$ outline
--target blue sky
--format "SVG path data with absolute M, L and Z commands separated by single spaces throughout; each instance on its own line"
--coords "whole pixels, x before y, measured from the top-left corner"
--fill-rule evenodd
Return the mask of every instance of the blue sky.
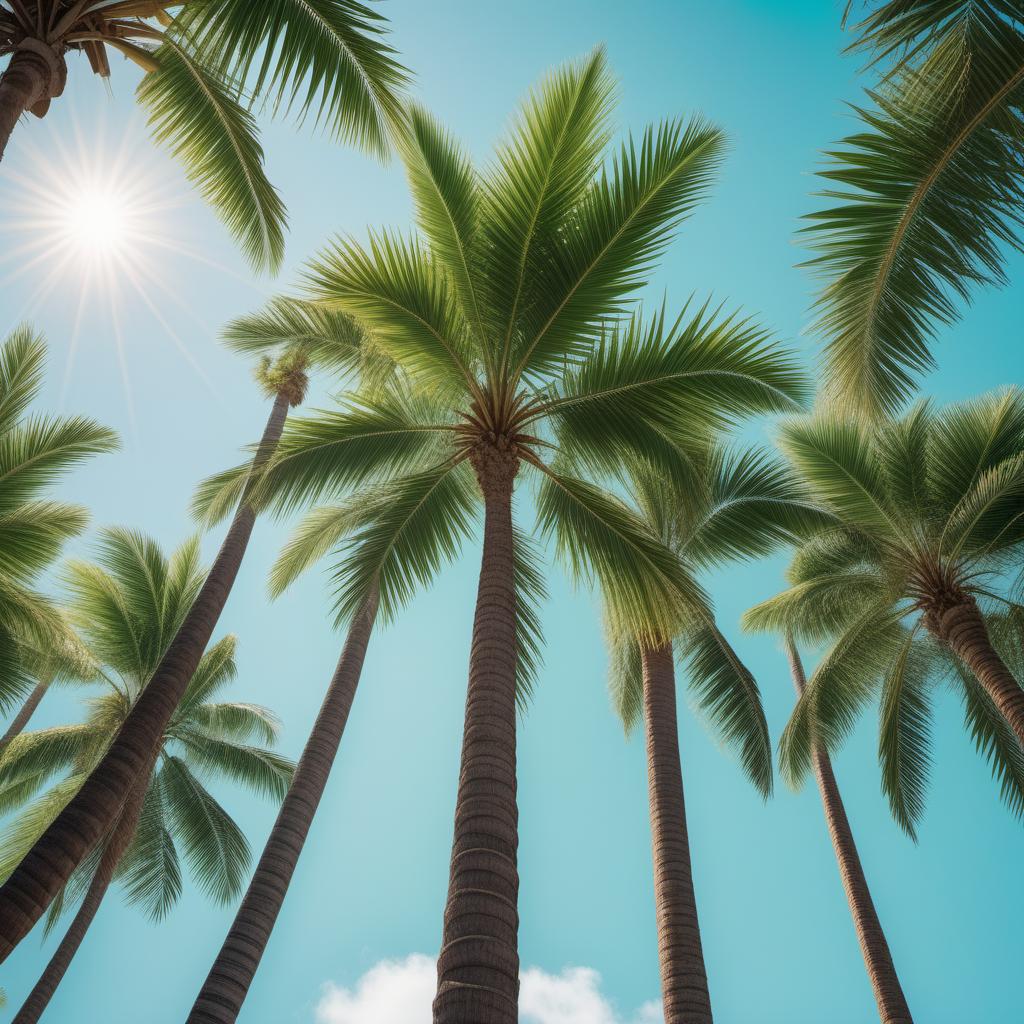
M 269 171 L 291 209 L 287 267 L 276 281 L 255 278 L 172 163 L 151 146 L 132 103 L 135 71 L 119 64 L 109 92 L 78 63 L 47 120 L 20 125 L 0 171 L 0 332 L 29 315 L 50 340 L 50 378 L 42 405 L 92 415 L 122 432 L 125 448 L 77 473 L 63 492 L 93 509 L 94 523 L 139 526 L 172 547 L 193 529 L 186 509 L 196 481 L 229 464 L 261 428 L 266 411 L 246 365 L 216 342 L 220 325 L 293 282 L 304 259 L 336 231 L 361 235 L 368 224 L 409 225 L 410 207 L 401 173 L 284 122 L 264 125 Z M 810 208 L 818 153 L 851 124 L 843 103 L 858 98 L 857 64 L 841 55 L 840 2 L 521 0 L 514 4 L 468 0 L 389 0 L 395 43 L 417 75 L 417 93 L 483 159 L 524 91 L 549 67 L 604 42 L 621 83 L 620 126 L 638 130 L 651 119 L 699 111 L 728 131 L 731 150 L 714 196 L 685 226 L 647 292 L 678 306 L 692 292 L 740 304 L 812 360 L 815 340 L 801 335 L 812 290 L 793 240 L 799 216 Z M 393 1024 L 374 999 L 405 986 L 413 1007 L 438 944 L 445 891 L 478 550 L 467 556 L 393 626 L 375 635 L 340 757 L 268 952 L 241 1019 L 247 1024 L 315 1024 L 341 1024 Z M 546 616 L 547 663 L 520 741 L 522 962 L 532 968 L 530 1024 L 628 1024 L 652 1019 L 645 1007 L 659 993 L 643 756 L 639 738 L 626 742 L 608 704 L 599 616 L 591 595 L 573 591 L 555 569 Z M 876 1016 L 814 789 L 778 792 L 765 806 L 691 711 L 682 707 L 681 744 L 697 891 L 716 1018 L 721 1024 L 867 1024 Z M 965 734 L 956 701 L 942 697 L 935 726 L 935 780 L 917 847 L 892 824 L 880 793 L 870 714 L 835 766 L 869 878 L 915 1016 L 929 1024 L 1002 1024 L 1020 1012 L 1016 993 L 1024 840 Z M 159 234 L 184 250 L 154 249 L 152 308 L 125 285 L 114 300 L 93 284 L 80 311 L 81 269 L 64 272 L 44 302 L 31 296 L 52 260 L 16 277 L 26 232 L 10 226 L 12 208 L 46 166 L 65 179 L 75 172 L 77 147 L 125 154 L 126 173 L 154 179 L 175 204 L 157 215 Z M 104 908 L 49 1011 L 52 1022 L 180 1024 L 226 931 L 231 914 L 188 890 L 172 917 L 157 929 L 112 897 Z M 282 746 L 298 754 L 342 641 L 330 628 L 326 584 L 315 573 L 271 605 L 264 580 L 289 524 L 261 523 L 221 626 L 239 635 L 237 698 L 270 705 L 284 720 Z M 946 401 L 1021 379 L 1020 292 L 1024 260 L 1013 258 L 1010 289 L 984 292 L 937 347 L 940 367 L 924 387 Z M 783 727 L 793 697 L 782 656 L 773 640 L 742 636 L 735 625 L 743 609 L 779 588 L 784 556 L 709 579 L 722 622 L 761 683 L 773 736 Z M 54 945 L 31 936 L 5 965 L 1 981 L 14 1005 L 27 992 Z M 220 794 L 260 848 L 274 809 L 227 788 Z M 38 723 L 65 721 L 76 711 L 70 695 L 48 697 Z M 393 1018 L 416 1024 L 415 1008 Z M 327 400 L 321 383 L 308 404 Z

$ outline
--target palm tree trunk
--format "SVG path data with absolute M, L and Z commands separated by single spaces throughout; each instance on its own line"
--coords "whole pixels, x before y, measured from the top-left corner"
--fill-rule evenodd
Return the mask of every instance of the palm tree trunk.
M 39 682 L 34 688 L 4 734 L 0 739 L 0 757 L 4 753 L 12 741 L 24 730 L 47 691 L 49 683 Z
M 644 717 L 647 743 L 649 795 L 662 994 L 665 1024 L 710 1024 L 713 1020 L 697 910 L 687 827 L 679 747 L 673 652 L 670 643 L 656 649 L 645 649 L 642 653 Z
M 116 869 L 135 834 L 148 786 L 144 784 L 134 787 L 106 847 L 82 904 L 39 980 L 13 1020 L 12 1024 L 36 1024 L 47 1007 L 71 963 L 96 915 L 113 879 Z M 150 773 L 145 774 L 147 784 Z
M 517 1024 L 519 979 L 518 934 L 518 815 L 516 793 L 516 608 L 513 562 L 512 488 L 517 461 L 510 452 L 495 447 L 478 449 L 473 460 L 486 505 L 482 560 L 472 638 L 459 784 L 456 804 L 450 878 L 438 965 L 438 990 L 433 1005 L 433 1024 Z
M 975 601 L 970 598 L 945 610 L 938 618 L 937 627 L 933 630 L 948 647 L 969 669 L 988 694 L 1012 729 L 1020 743 L 1024 746 L 1024 692 L 994 648 L 983 617 Z
M 232 1024 L 236 1020 L 266 948 L 333 765 L 356 692 L 378 605 L 378 593 L 373 591 L 350 627 L 341 657 L 252 880 L 227 937 L 192 1008 L 187 1024 Z
M 130 712 L 111 746 L 78 793 L 65 807 L 0 889 L 0 963 L 4 960 L 44 912 L 73 871 L 114 822 L 134 782 L 161 741 L 166 726 L 181 699 L 206 648 L 233 585 L 255 522 L 255 511 L 244 493 L 219 553 L 202 588 L 152 678 Z M 278 444 L 290 404 L 283 394 L 277 395 L 251 470 L 250 484 Z
M 53 85 L 54 75 L 60 76 L 60 70 L 63 60 L 54 53 L 50 60 L 45 54 L 46 45 L 37 43 L 38 49 L 19 49 L 13 55 L 7 67 L 0 75 L 0 160 L 2 160 L 8 142 L 19 119 L 25 112 L 44 103 L 54 94 Z
M 870 892 L 838 787 L 827 752 L 820 746 L 815 749 L 813 760 L 815 773 L 829 831 L 862 954 L 875 997 L 882 1024 L 912 1024 L 912 1018 Z M 806 688 L 806 679 L 799 654 L 792 639 L 787 638 L 787 654 L 798 697 Z

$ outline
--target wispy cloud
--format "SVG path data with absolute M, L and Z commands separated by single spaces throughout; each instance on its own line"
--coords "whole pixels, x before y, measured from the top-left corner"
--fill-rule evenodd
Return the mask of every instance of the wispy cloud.
M 431 1006 L 436 984 L 435 960 L 419 954 L 414 954 L 402 960 L 383 961 L 373 966 L 350 989 L 328 982 L 316 1010 L 316 1024 L 431 1024 Z M 600 974 L 591 968 L 571 967 L 554 976 L 538 968 L 528 968 L 521 976 L 520 1024 L 662 1024 L 663 1018 L 658 1003 L 647 1003 L 632 1015 L 622 1015 L 602 992 Z

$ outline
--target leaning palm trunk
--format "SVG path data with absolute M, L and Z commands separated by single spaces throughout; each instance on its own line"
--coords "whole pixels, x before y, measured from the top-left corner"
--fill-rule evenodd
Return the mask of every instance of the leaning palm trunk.
M 449 886 L 438 965 L 438 989 L 433 1005 L 433 1024 L 517 1024 L 519 977 L 518 938 L 518 815 L 516 797 L 516 606 L 511 496 L 516 467 L 515 457 L 499 447 L 479 447 L 472 459 L 485 500 L 483 552 L 472 638 L 460 775 L 456 806 Z
M 49 1004 L 88 931 L 108 890 L 120 862 L 135 835 L 146 794 L 149 772 L 145 772 L 145 782 L 134 787 L 108 842 L 81 906 L 39 980 L 11 1024 L 36 1024 Z
M 49 105 L 49 100 L 61 92 L 66 74 L 65 60 L 45 44 L 36 40 L 25 40 L 14 54 L 7 67 L 0 76 L 0 160 L 2 158 L 8 142 L 19 119 L 26 112 L 32 110 L 42 114 Z
M 250 885 L 226 939 L 188 1017 L 188 1024 L 234 1024 L 265 951 L 334 762 L 357 688 L 378 605 L 378 593 L 372 593 L 352 623 L 336 670 Z
M 250 472 L 250 479 L 210 573 L 151 680 L 132 709 L 113 743 L 78 793 L 62 811 L 0 889 L 0 961 L 4 960 L 40 917 L 77 866 L 113 824 L 133 784 L 160 743 L 166 727 L 196 669 L 224 607 L 242 561 L 256 518 L 247 490 L 276 447 L 287 416 L 290 398 L 278 393 Z
M 870 892 L 827 752 L 818 745 L 813 754 L 814 769 L 833 846 L 861 950 L 877 1004 L 882 1024 L 912 1024 L 912 1018 Z M 798 695 L 802 694 L 806 686 L 806 678 L 799 654 L 792 639 L 788 637 L 786 645 L 793 681 Z
M 673 652 L 670 643 L 657 648 L 643 650 L 643 704 L 647 746 L 649 795 L 662 994 L 665 1024 L 712 1024 L 712 1014 L 692 874 L 679 750 Z
M 0 739 L 0 757 L 13 740 L 22 733 L 48 690 L 48 682 L 39 682 L 33 689 L 4 734 Z
M 1024 692 L 994 648 L 984 620 L 974 599 L 969 597 L 936 616 L 928 616 L 925 620 L 931 630 L 968 668 L 988 694 L 1015 734 L 1019 742 L 1024 746 Z

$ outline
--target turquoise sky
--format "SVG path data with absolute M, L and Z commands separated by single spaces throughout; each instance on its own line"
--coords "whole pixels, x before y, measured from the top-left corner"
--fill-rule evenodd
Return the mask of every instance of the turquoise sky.
M 196 481 L 236 460 L 239 449 L 258 435 L 267 410 L 245 365 L 217 344 L 219 326 L 294 281 L 301 263 L 336 230 L 361 235 L 367 224 L 409 225 L 411 210 L 401 174 L 286 123 L 266 124 L 269 171 L 291 209 L 288 264 L 278 281 L 255 278 L 171 162 L 154 150 L 132 105 L 135 71 L 118 64 L 109 91 L 76 61 L 67 89 L 46 120 L 19 126 L 0 174 L 0 331 L 29 316 L 49 337 L 52 361 L 44 406 L 93 415 L 123 433 L 124 449 L 77 473 L 64 492 L 92 507 L 95 524 L 130 524 L 174 546 L 193 528 L 186 510 Z M 812 359 L 815 342 L 802 336 L 811 289 L 792 240 L 799 216 L 810 208 L 817 154 L 850 126 L 844 103 L 858 98 L 857 63 L 841 56 L 840 1 L 540 0 L 389 0 L 395 43 L 417 75 L 417 93 L 483 158 L 522 94 L 549 67 L 604 42 L 621 83 L 620 125 L 638 130 L 649 120 L 698 110 L 728 131 L 732 149 L 714 197 L 685 226 L 648 293 L 678 306 L 691 292 L 740 303 Z M 382 960 L 398 960 L 410 978 L 437 949 L 444 901 L 478 550 L 474 549 L 397 623 L 375 636 L 339 760 L 274 936 L 241 1019 L 247 1024 L 314 1024 L 326 983 L 352 990 Z M 599 619 L 591 596 L 573 592 L 555 569 L 546 619 L 547 665 L 520 737 L 522 961 L 578 990 L 601 991 L 585 1010 L 537 1009 L 528 1024 L 628 1024 L 659 993 L 642 743 L 626 741 L 608 705 Z M 683 706 L 681 742 L 697 891 L 716 1017 L 720 1024 L 866 1024 L 876 1017 L 814 789 L 779 793 L 765 806 L 693 713 Z M 942 697 L 936 721 L 934 785 L 918 847 L 897 831 L 880 796 L 871 715 L 837 761 L 837 772 L 874 895 L 915 1015 L 924 1024 L 1002 1024 L 1018 1018 L 1024 838 L 965 734 L 956 701 Z M 112 898 L 101 913 L 48 1013 L 53 1024 L 181 1024 L 232 916 L 188 890 L 172 917 L 158 929 Z M 24 271 L 27 257 L 14 249 L 39 236 L 12 226 L 33 184 L 77 174 L 79 152 L 122 153 L 124 174 L 150 182 L 175 204 L 156 214 L 155 234 L 185 250 L 151 249 L 149 305 L 123 281 L 114 299 L 94 280 L 81 307 L 82 269 L 71 266 L 39 297 L 54 256 Z M 297 755 L 342 643 L 329 626 L 325 585 L 315 574 L 271 605 L 263 581 L 289 525 L 259 525 L 221 628 L 239 634 L 240 673 L 233 696 L 273 707 L 284 721 L 283 747 Z M 1020 378 L 1021 258 L 1008 265 L 1017 288 L 985 292 L 937 348 L 941 369 L 926 381 L 927 391 L 950 401 Z M 737 633 L 741 610 L 779 588 L 784 556 L 710 579 L 721 620 L 760 682 L 774 736 L 793 702 L 784 661 L 774 642 Z M 32 935 L 6 964 L 0 981 L 17 1007 L 54 946 Z M 260 848 L 274 810 L 237 790 L 219 793 Z M 417 1016 L 361 1018 L 343 993 L 320 1017 L 323 1024 L 419 1024 Z M 64 694 L 48 697 L 38 723 L 67 721 L 76 705 Z

